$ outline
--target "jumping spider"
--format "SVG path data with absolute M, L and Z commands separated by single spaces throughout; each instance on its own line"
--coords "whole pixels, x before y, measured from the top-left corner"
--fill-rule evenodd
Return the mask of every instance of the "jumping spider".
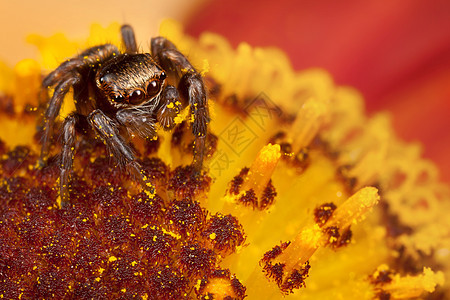
M 189 103 L 192 123 L 192 132 L 195 138 L 193 166 L 199 171 L 202 166 L 207 126 L 210 120 L 205 89 L 201 76 L 182 53 L 168 40 L 162 37 L 151 38 L 151 53 L 138 53 L 134 32 L 128 24 L 121 27 L 121 33 L 126 53 L 121 53 L 115 45 L 106 44 L 90 48 L 78 55 L 64 62 L 44 79 L 42 85 L 44 89 L 54 86 L 54 92 L 50 100 L 43 118 L 43 127 L 41 162 L 44 164 L 49 154 L 50 140 L 55 120 L 59 114 L 64 97 L 72 87 L 76 110 L 64 119 L 62 126 L 62 145 L 60 167 L 60 188 L 61 206 L 67 205 L 69 198 L 69 174 L 72 169 L 75 150 L 76 131 L 85 134 L 94 134 L 102 139 L 119 165 L 125 167 L 128 172 L 139 181 L 144 188 L 151 188 L 141 170 L 128 140 L 129 135 L 137 135 L 146 139 L 155 137 L 155 123 L 159 122 L 164 129 L 172 129 L 175 124 L 174 119 L 183 107 Z M 167 84 L 169 77 L 174 81 L 174 85 Z

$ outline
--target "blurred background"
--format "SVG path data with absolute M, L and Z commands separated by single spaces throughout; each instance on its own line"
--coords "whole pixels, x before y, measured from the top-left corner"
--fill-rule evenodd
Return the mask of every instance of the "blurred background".
M 366 105 L 369 113 L 388 109 L 393 115 L 393 124 L 399 136 L 406 141 L 421 141 L 424 145 L 424 156 L 434 160 L 440 168 L 442 180 L 450 181 L 450 0 L 402 0 L 390 1 L 368 0 L 297 0 L 261 1 L 213 0 L 120 1 L 116 0 L 102 1 L 12 1 L 0 0 L 0 35 L 2 39 L 0 46 L 0 60 L 12 65 L 24 58 L 37 58 L 36 49 L 24 41 L 30 32 L 47 36 L 63 31 L 69 38 L 80 39 L 88 35 L 91 22 L 95 22 L 105 26 L 114 21 L 133 25 L 142 48 L 147 49 L 150 37 L 157 34 L 160 21 L 166 18 L 173 18 L 183 23 L 188 33 L 196 37 L 204 31 L 216 32 L 226 37 L 235 46 L 244 41 L 254 46 L 276 46 L 282 48 L 289 56 L 296 70 L 312 67 L 320 67 L 330 71 L 337 84 L 354 86 L 361 91 L 367 101 Z

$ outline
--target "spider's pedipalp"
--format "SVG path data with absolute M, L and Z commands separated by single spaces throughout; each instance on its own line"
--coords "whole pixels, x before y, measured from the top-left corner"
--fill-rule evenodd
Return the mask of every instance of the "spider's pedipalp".
M 139 108 L 135 108 L 133 109 L 127 109 L 119 110 L 116 115 L 117 120 L 126 128 L 130 134 L 134 134 L 138 135 L 143 138 L 148 139 L 152 139 L 156 134 L 155 126 L 154 125 L 155 121 L 153 117 L 152 111 L 149 112 L 143 109 Z
M 165 105 L 161 106 L 157 113 L 157 119 L 161 126 L 166 130 L 172 129 L 175 125 L 175 117 L 178 115 L 182 108 L 181 103 L 179 100 L 179 94 L 177 89 L 173 86 L 169 85 L 163 91 L 161 97 Z

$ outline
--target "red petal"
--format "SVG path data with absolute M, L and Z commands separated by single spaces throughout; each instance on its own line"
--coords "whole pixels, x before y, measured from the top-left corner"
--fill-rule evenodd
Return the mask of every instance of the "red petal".
M 450 1 L 445 0 L 427 1 L 417 0 L 405 1 L 371 1 L 297 0 L 275 1 L 263 0 L 257 1 L 220 0 L 210 2 L 188 22 L 187 31 L 195 36 L 206 30 L 216 32 L 228 38 L 235 47 L 239 42 L 245 41 L 255 46 L 277 46 L 283 49 L 290 57 L 295 68 L 321 67 L 327 69 L 333 76 L 338 84 L 353 85 L 365 95 L 369 111 L 388 109 L 395 114 L 394 125 L 402 138 L 409 140 L 419 140 L 425 143 L 425 155 L 433 159 L 440 166 L 444 178 L 450 182 L 450 159 L 445 153 L 450 147 L 450 87 Z

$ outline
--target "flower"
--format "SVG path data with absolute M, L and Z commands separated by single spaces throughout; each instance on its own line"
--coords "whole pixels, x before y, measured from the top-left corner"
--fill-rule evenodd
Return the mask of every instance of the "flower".
M 450 273 L 448 258 L 450 246 L 449 220 L 444 215 L 450 205 L 447 187 L 437 180 L 435 166 L 420 158 L 417 146 L 405 144 L 396 137 L 385 114 L 379 113 L 370 118 L 365 115 L 362 96 L 354 89 L 336 85 L 326 71 L 312 68 L 295 73 L 283 51 L 271 48 L 254 48 L 241 43 L 235 51 L 224 38 L 215 34 L 205 33 L 197 40 L 185 35 L 180 24 L 168 21 L 161 25 L 161 35 L 166 36 L 201 70 L 209 90 L 212 120 L 207 140 L 205 170 L 199 174 L 190 167 L 192 143 L 187 119 L 169 133 L 159 132 L 158 141 L 134 141 L 144 172 L 155 187 L 156 195 L 146 193 L 122 170 L 110 162 L 101 141 L 86 139 L 78 145 L 70 194 L 71 205 L 63 210 L 57 206 L 58 159 L 54 155 L 45 168 L 35 168 L 39 149 L 35 134 L 41 71 L 36 61 L 28 60 L 19 63 L 14 70 L 1 69 L 7 79 L 1 97 L 1 127 L 10 129 L 1 133 L 0 188 L 0 280 L 3 298 L 125 298 L 158 299 L 201 298 L 268 299 L 288 295 L 293 298 L 320 299 L 335 297 L 359 299 L 387 298 L 404 299 L 428 295 L 444 296 L 449 291 L 443 277 Z M 68 40 L 33 36 L 32 40 L 39 46 L 44 62 L 68 44 Z M 107 29 L 94 28 L 109 40 L 118 35 L 119 25 L 113 24 Z
M 431 159 L 438 165 L 442 179 L 450 183 L 450 163 L 447 153 L 450 143 L 450 137 L 446 129 L 450 127 L 449 108 L 449 101 L 450 34 L 447 29 L 450 25 L 450 2 L 443 0 L 438 0 L 431 3 L 422 1 L 396 2 L 366 1 L 362 3 L 358 1 L 342 1 L 338 2 L 330 0 L 304 1 L 287 0 L 280 2 L 261 0 L 257 5 L 250 1 L 243 3 L 239 1 L 211 1 L 206 3 L 186 25 L 186 32 L 195 36 L 205 31 L 213 31 L 226 37 L 234 47 L 243 40 L 253 46 L 278 46 L 286 52 L 296 70 L 314 67 L 325 68 L 337 83 L 354 86 L 365 96 L 365 104 L 370 114 L 384 109 L 390 111 L 394 117 L 392 121 L 398 135 L 403 139 L 410 141 L 419 140 L 424 146 L 424 156 Z

